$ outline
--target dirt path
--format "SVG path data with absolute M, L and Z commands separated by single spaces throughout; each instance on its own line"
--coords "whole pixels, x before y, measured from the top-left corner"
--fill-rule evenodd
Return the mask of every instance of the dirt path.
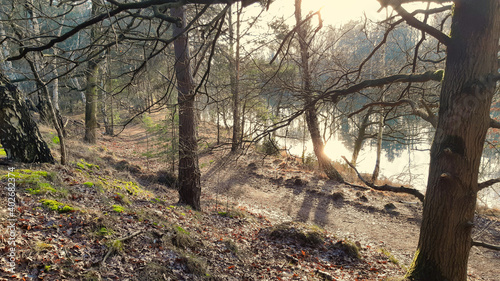
M 383 248 L 391 252 L 403 266 L 409 266 L 418 241 L 422 204 L 413 197 L 397 195 L 368 190 L 358 190 L 352 187 L 318 179 L 313 173 L 300 170 L 292 163 L 283 163 L 279 160 L 268 159 L 264 160 L 258 155 L 245 155 L 235 159 L 219 160 L 219 163 L 226 161 L 226 165 L 211 164 L 203 170 L 202 183 L 205 191 L 217 193 L 223 201 L 226 193 L 234 200 L 258 213 L 262 213 L 275 222 L 294 220 L 313 223 L 320 226 L 340 237 L 359 242 L 364 246 Z M 499 280 L 500 272 L 498 265 L 500 261 L 500 253 L 482 248 L 473 247 L 470 257 L 469 272 L 472 280 Z M 474 233 L 474 239 L 496 244 L 500 244 L 500 221 L 477 217 L 475 222 L 478 226 Z M 200 159 L 201 163 L 216 163 L 212 154 Z
M 402 266 L 410 266 L 418 240 L 420 219 L 423 205 L 413 197 L 360 189 L 323 180 L 313 173 L 299 169 L 298 163 L 284 162 L 275 158 L 266 158 L 256 153 L 228 157 L 225 150 L 219 150 L 200 156 L 200 165 L 202 172 L 202 185 L 204 196 L 218 197 L 222 204 L 228 195 L 231 200 L 257 213 L 261 213 L 274 222 L 278 222 L 294 220 L 313 223 L 322 227 L 340 237 L 359 242 L 363 246 L 386 249 L 393 254 Z M 120 135 L 119 140 L 105 139 L 106 144 L 115 143 L 109 149 L 132 164 L 159 168 L 166 165 L 157 159 L 150 159 L 141 155 L 151 149 L 152 144 L 141 126 L 137 125 L 127 129 Z M 482 248 L 473 247 L 470 254 L 469 265 L 470 280 L 482 280 L 497 281 L 500 275 L 500 253 Z M 476 240 L 500 245 L 500 220 L 476 216 L 476 228 L 472 236 Z

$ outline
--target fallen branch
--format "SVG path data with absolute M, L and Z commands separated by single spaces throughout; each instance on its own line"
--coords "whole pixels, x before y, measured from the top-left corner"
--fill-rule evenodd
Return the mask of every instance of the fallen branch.
M 472 244 L 472 246 L 481 247 L 493 250 L 500 251 L 500 245 L 495 245 L 482 242 L 477 241 L 473 241 Z
M 125 237 L 119 238 L 113 241 L 113 244 L 117 242 L 122 242 L 130 239 L 142 233 L 142 230 L 140 230 L 130 235 Z M 115 247 L 110 247 L 109 251 L 107 253 L 103 259 L 101 263 L 101 266 L 104 266 L 105 264 L 106 259 L 116 250 Z
M 424 201 L 424 194 L 417 190 L 412 188 L 408 188 L 403 186 L 398 187 L 392 186 L 386 184 L 382 186 L 378 186 L 365 180 L 354 166 L 343 156 L 342 157 L 346 162 L 356 173 L 359 179 L 365 184 L 371 188 L 376 190 L 383 191 L 387 191 L 399 193 L 406 193 L 412 195 L 416 197 L 422 202 Z

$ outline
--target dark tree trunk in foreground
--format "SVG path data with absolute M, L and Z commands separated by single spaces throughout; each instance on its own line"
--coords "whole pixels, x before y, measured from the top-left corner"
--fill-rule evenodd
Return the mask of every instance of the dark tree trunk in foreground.
M 179 121 L 179 157 L 178 178 L 180 203 L 188 204 L 196 210 L 201 210 L 200 198 L 201 194 L 200 172 L 198 164 L 196 123 L 194 83 L 191 71 L 189 50 L 187 33 L 183 33 L 174 41 L 175 57 L 176 57 L 175 68 L 178 87 Z M 186 24 L 185 11 L 184 7 L 170 9 L 172 17 L 182 19 L 182 27 L 174 26 L 173 36 L 177 36 L 184 31 Z
M 343 179 L 339 172 L 335 169 L 331 161 L 324 152 L 324 145 L 319 128 L 319 122 L 318 122 L 316 105 L 312 102 L 313 98 L 312 83 L 312 79 L 309 64 L 310 57 L 309 52 L 309 39 L 307 37 L 307 31 L 304 27 L 304 25 L 300 25 L 297 29 L 298 39 L 300 48 L 301 58 L 300 64 L 302 75 L 302 87 L 304 99 L 306 103 L 306 121 L 313 145 L 313 149 L 318 161 L 320 168 L 324 171 L 328 178 L 342 183 Z M 295 0 L 295 15 L 297 26 L 301 23 L 302 19 L 301 12 L 301 4 L 302 0 Z
M 490 124 L 489 112 L 492 98 L 495 91 L 495 83 L 489 77 L 493 74 L 498 74 L 498 46 L 500 31 L 500 0 L 463 0 L 456 1 L 452 19 L 451 36 L 448 46 L 446 67 L 441 93 L 438 125 L 431 150 L 431 158 L 427 190 L 424 204 L 423 217 L 418 247 L 413 263 L 407 275 L 408 280 L 443 281 L 465 281 L 467 277 L 467 263 L 472 241 L 471 236 L 478 189 L 478 173 L 485 137 Z
M 7 154 L 8 159 L 25 163 L 42 162 L 55 163 L 49 148 L 41 136 L 37 126 L 31 117 L 15 86 L 11 84 L 3 74 L 0 74 L 0 141 Z

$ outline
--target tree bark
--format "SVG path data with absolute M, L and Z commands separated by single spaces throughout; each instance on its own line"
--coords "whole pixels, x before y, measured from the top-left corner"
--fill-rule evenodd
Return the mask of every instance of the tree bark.
M 196 119 L 195 112 L 195 100 L 194 83 L 191 70 L 190 61 L 190 57 L 187 33 L 183 33 L 186 26 L 185 7 L 171 8 L 171 16 L 175 18 L 180 18 L 182 22 L 181 26 L 174 25 L 173 36 L 181 35 L 174 41 L 174 45 L 176 61 L 174 66 L 176 73 L 178 88 L 179 120 L 179 157 L 178 172 L 179 194 L 179 203 L 188 204 L 196 210 L 201 210 L 200 198 L 201 194 L 200 172 L 198 164 L 197 145 Z
M 380 166 L 382 147 L 383 135 L 385 119 L 384 113 L 383 110 L 380 114 L 379 118 L 378 127 L 376 149 L 376 160 L 374 170 L 372 174 L 371 180 L 372 184 L 376 182 L 379 176 L 380 170 Z M 383 102 L 383 97 L 382 100 Z
M 310 57 L 309 52 L 309 47 L 307 35 L 307 31 L 303 25 L 298 25 L 302 22 L 301 5 L 302 0 L 295 0 L 295 14 L 296 22 L 298 26 L 297 31 L 301 57 L 300 64 L 302 75 L 302 92 L 306 105 L 306 109 L 305 113 L 306 117 L 306 122 L 311 138 L 313 145 L 313 149 L 318 161 L 320 169 L 322 169 L 328 177 L 328 178 L 342 183 L 343 179 L 339 172 L 335 169 L 331 161 L 324 152 L 324 145 L 319 128 L 316 105 L 313 101 L 312 92 L 312 79 L 309 64 Z
M 97 85 L 98 65 L 95 61 L 91 60 L 88 63 L 86 75 L 87 79 L 87 85 L 85 91 L 85 132 L 84 141 L 94 145 L 97 141 L 97 100 L 98 102 Z
M 47 105 L 48 115 L 49 113 L 49 118 L 53 125 L 57 133 L 59 139 L 60 151 L 60 161 L 61 165 L 65 165 L 67 161 L 67 156 L 65 142 L 65 138 L 60 120 L 57 115 L 54 107 L 51 100 L 49 90 L 47 85 L 42 79 L 39 73 L 38 65 L 36 59 L 33 61 L 25 57 L 33 73 L 35 80 L 41 91 L 43 95 L 43 99 Z
M 231 151 L 234 152 L 240 148 L 242 139 L 242 123 L 240 113 L 240 98 L 239 91 L 240 69 L 240 17 L 241 11 L 237 6 L 236 31 L 235 33 L 232 20 L 232 8 L 229 9 L 229 30 L 230 52 L 231 56 L 229 65 L 232 100 L 233 104 L 233 119 L 232 142 Z
M 97 89 L 98 83 L 97 79 L 99 66 L 98 67 L 98 62 L 95 58 L 91 58 L 87 63 L 87 68 L 85 73 L 87 84 L 85 90 L 85 132 L 84 141 L 94 145 L 97 141 L 97 110 L 98 94 Z M 92 4 L 91 17 L 93 17 L 98 14 L 98 5 L 96 0 L 91 1 Z M 96 36 L 96 26 L 91 28 L 90 35 L 90 40 L 93 42 Z
M 478 189 L 478 173 L 485 137 L 490 124 L 489 112 L 492 98 L 495 91 L 495 83 L 487 77 L 498 73 L 498 45 L 500 33 L 500 2 L 496 0 L 456 0 L 452 18 L 451 35 L 448 45 L 446 67 L 440 98 L 439 120 L 431 150 L 431 158 L 426 196 L 424 205 L 422 222 L 418 246 L 413 263 L 406 276 L 408 280 L 421 280 L 432 281 L 436 280 L 465 281 L 467 277 L 467 263 L 472 241 L 471 236 Z
M 42 163 L 46 162 L 51 163 L 55 163 L 52 155 L 46 143 L 42 138 L 36 124 L 32 119 L 17 89 L 4 75 L 0 73 L 0 104 L 2 105 L 0 108 L 0 140 L 5 151 L 8 159 L 21 162 L 28 163 L 38 162 Z
M 368 128 L 369 124 L 369 118 L 372 113 L 372 109 L 371 107 L 363 118 L 358 130 L 358 134 L 355 140 L 354 144 L 353 153 L 351 161 L 352 166 L 356 166 L 357 159 L 358 157 L 364 141 L 366 137 L 366 129 Z

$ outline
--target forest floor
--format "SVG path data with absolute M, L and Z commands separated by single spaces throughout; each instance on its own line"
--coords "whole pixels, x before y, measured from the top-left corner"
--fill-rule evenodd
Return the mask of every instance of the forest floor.
M 422 204 L 414 197 L 358 188 L 329 181 L 320 173 L 307 169 L 295 158 L 267 156 L 251 148 L 243 154 L 229 154 L 227 147 L 213 147 L 214 132 L 207 126 L 200 126 L 200 165 L 202 172 L 202 213 L 177 204 L 177 191 L 167 186 L 172 182 L 165 159 L 153 155 L 162 149 L 142 124 L 134 124 L 115 138 L 102 136 L 95 146 L 84 144 L 77 136 L 69 138 L 70 165 L 43 165 L 11 164 L 17 169 L 9 175 L 5 165 L 0 172 L 0 185 L 6 185 L 10 176 L 16 178 L 15 235 L 11 234 L 10 213 L 6 196 L 1 196 L 4 208 L 0 208 L 0 227 L 2 256 L 0 280 L 297 280 L 398 280 L 410 264 L 418 241 Z M 500 252 L 473 247 L 469 261 L 469 280 L 497 280 L 500 275 Z M 500 218 L 493 213 L 476 215 L 473 239 L 493 244 L 500 244 Z M 10 237 L 15 237 L 16 268 L 10 273 L 7 266 Z M 43 133 L 57 157 L 57 146 L 50 131 L 44 128 Z M 76 121 L 70 131 L 75 135 L 81 135 L 81 127 Z

